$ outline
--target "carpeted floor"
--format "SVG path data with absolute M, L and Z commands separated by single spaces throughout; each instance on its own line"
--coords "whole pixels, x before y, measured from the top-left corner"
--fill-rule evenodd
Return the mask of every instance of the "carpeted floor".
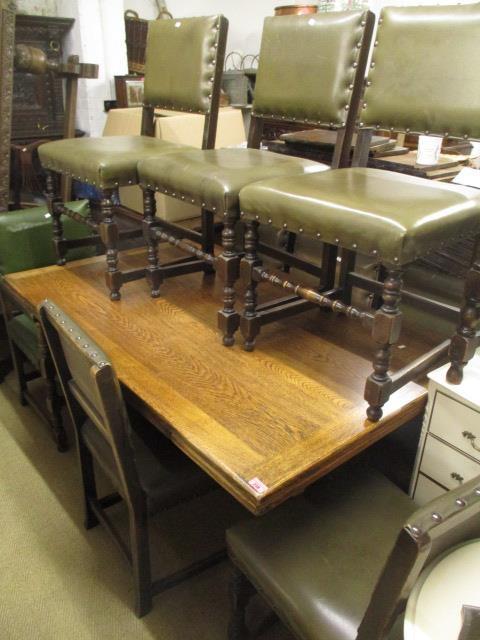
M 132 593 L 129 569 L 108 535 L 100 526 L 88 532 L 83 529 L 81 499 L 74 449 L 64 454 L 57 453 L 44 425 L 29 408 L 21 407 L 15 394 L 13 376 L 9 374 L 0 391 L 0 640 L 112 640 L 122 638 L 133 640 L 225 640 L 229 608 L 228 597 L 229 566 L 226 561 L 155 598 L 152 612 L 139 621 L 132 612 Z M 156 562 L 165 573 L 222 546 L 224 529 L 229 523 L 250 516 L 225 493 L 218 491 L 184 507 L 178 508 L 155 520 L 152 527 L 152 547 Z M 291 637 L 279 624 L 261 636 L 262 640 L 287 640 Z M 122 519 L 123 513 L 119 508 L 118 519 Z

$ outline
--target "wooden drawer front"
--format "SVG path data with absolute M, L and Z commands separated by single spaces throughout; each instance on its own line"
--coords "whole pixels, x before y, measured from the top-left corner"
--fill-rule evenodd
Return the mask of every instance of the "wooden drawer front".
M 420 468 L 421 472 L 427 475 L 440 484 L 450 489 L 458 487 L 461 482 L 451 475 L 456 473 L 465 482 L 480 474 L 480 465 L 447 445 L 437 440 L 431 436 L 427 436 L 426 445 L 424 451 Z
M 480 461 L 480 413 L 441 393 L 437 392 L 434 403 L 429 430 L 436 435 Z
M 445 489 L 438 485 L 422 474 L 419 473 L 414 496 L 414 501 L 418 506 L 422 506 L 444 493 L 445 493 Z

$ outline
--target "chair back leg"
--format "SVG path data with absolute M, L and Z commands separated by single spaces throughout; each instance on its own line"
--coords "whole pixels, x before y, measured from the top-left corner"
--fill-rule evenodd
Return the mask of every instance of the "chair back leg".
M 246 624 L 246 610 L 251 597 L 255 594 L 256 590 L 243 573 L 238 568 L 234 567 L 232 577 L 230 583 L 231 611 L 231 615 L 228 628 L 228 640 L 247 640 L 251 637 Z

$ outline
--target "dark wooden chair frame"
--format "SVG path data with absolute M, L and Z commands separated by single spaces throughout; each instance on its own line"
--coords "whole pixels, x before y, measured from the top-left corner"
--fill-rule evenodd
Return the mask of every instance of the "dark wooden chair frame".
M 400 533 L 375 587 L 370 601 L 358 630 L 356 640 L 382 640 L 386 639 L 396 619 L 404 610 L 411 591 L 422 570 L 445 551 L 480 535 L 480 476 L 464 485 L 437 498 L 424 507 L 415 512 Z M 262 592 L 243 572 L 241 563 L 229 552 L 230 558 L 235 567 L 231 585 L 231 596 L 232 610 L 228 635 L 228 640 L 247 640 L 251 637 L 245 622 L 245 612 L 250 599 L 257 591 Z M 277 611 L 278 617 L 282 617 L 281 611 Z M 268 594 L 263 594 L 268 603 Z
M 218 313 L 218 325 L 223 334 L 224 346 L 233 346 L 234 335 L 240 324 L 240 316 L 235 307 L 236 296 L 235 283 L 239 279 L 241 254 L 237 249 L 236 225 L 240 214 L 224 214 L 222 235 L 222 253 L 215 256 L 213 232 L 206 238 L 162 220 L 155 218 L 155 191 L 144 187 L 145 238 L 148 244 L 148 256 L 149 266 L 147 270 L 153 298 L 160 295 L 159 288 L 164 278 L 198 270 L 194 265 L 203 264 L 207 273 L 218 272 L 224 283 L 223 298 L 223 307 Z M 374 25 L 374 14 L 367 13 L 363 36 L 348 110 L 344 126 L 324 125 L 306 120 L 304 124 L 337 130 L 337 138 L 331 164 L 332 168 L 341 168 L 349 166 L 353 137 L 355 132 L 357 116 L 364 88 L 364 80 Z M 337 255 L 337 248 L 325 244 L 320 267 L 293 254 L 295 243 L 295 234 L 288 232 L 284 249 L 261 242 L 257 247 L 261 253 L 283 263 L 286 272 L 291 267 L 299 268 L 320 279 L 318 291 L 329 291 L 334 285 Z M 296 300 L 284 299 L 262 305 L 258 310 L 276 319 L 287 317 L 307 309 L 308 303 L 296 296 Z M 160 241 L 167 242 L 195 258 L 192 264 L 189 259 L 181 260 L 182 266 L 173 271 L 167 266 L 159 266 L 158 245 Z M 265 117 L 252 113 L 247 144 L 250 149 L 259 149 L 262 141 Z M 213 221 L 216 212 L 203 209 L 202 215 Z M 166 195 L 184 200 L 184 196 L 160 189 Z M 283 114 L 269 116 L 270 119 L 288 121 Z M 189 241 L 201 244 L 200 249 Z M 212 227 L 203 225 L 204 230 Z M 296 119 L 296 124 L 303 121 Z
M 50 301 L 46 300 L 39 307 L 40 321 L 57 371 L 74 427 L 84 495 L 85 528 L 90 529 L 101 523 L 111 535 L 132 569 L 135 588 L 135 613 L 140 618 L 151 610 L 153 596 L 174 586 L 214 565 L 225 558 L 224 549 L 162 578 L 152 581 L 149 543 L 147 497 L 141 485 L 130 442 L 127 434 L 128 418 L 119 383 L 112 366 L 104 357 L 100 349 L 72 320 Z M 95 478 L 94 459 L 81 434 L 82 426 L 87 418 L 91 420 L 110 444 L 116 463 L 122 494 L 115 492 L 102 497 L 98 496 Z M 90 383 L 101 402 L 103 417 L 92 405 L 72 378 L 60 339 L 61 333 L 90 367 Z M 130 545 L 126 543 L 107 513 L 108 508 L 123 501 L 128 511 Z
M 57 264 L 61 266 L 66 263 L 66 253 L 68 249 L 89 245 L 105 247 L 107 267 L 105 277 L 111 300 L 120 300 L 120 290 L 123 284 L 145 277 L 152 278 L 150 270 L 144 268 L 121 271 L 118 263 L 119 241 L 145 237 L 149 243 L 149 230 L 152 225 L 155 206 L 154 194 L 150 197 L 144 195 L 150 206 L 145 205 L 142 227 L 119 231 L 114 214 L 118 210 L 126 211 L 126 207 L 119 207 L 113 203 L 119 202 L 119 188 L 100 190 L 99 222 L 92 216 L 84 218 L 67 207 L 58 194 L 58 175 L 49 169 L 46 173 L 46 196 L 53 223 L 53 238 L 58 259 Z M 228 21 L 222 16 L 220 20 L 215 69 L 213 73 L 212 90 L 210 96 L 210 107 L 205 117 L 202 141 L 202 149 L 213 149 L 215 145 L 220 101 L 221 85 L 228 27 Z M 168 227 L 182 230 L 183 234 L 200 242 L 203 250 L 208 253 L 213 249 L 215 233 L 213 216 L 202 209 L 201 220 L 201 231 L 185 230 L 179 225 L 168 223 Z M 64 239 L 61 215 L 66 215 L 80 223 L 88 225 L 92 230 L 92 237 L 73 240 Z M 142 111 L 141 136 L 155 137 L 155 106 L 143 104 Z M 176 275 L 204 270 L 204 263 L 186 264 L 181 260 L 162 266 L 167 275 Z M 141 220 L 136 213 L 129 217 Z
M 464 305 L 460 308 L 407 291 L 402 291 L 402 275 L 405 268 L 392 264 L 380 264 L 378 281 L 355 272 L 356 252 L 343 248 L 341 252 L 341 265 L 337 285 L 321 292 L 291 281 L 272 269 L 263 266 L 258 254 L 261 250 L 258 239 L 258 221 L 246 221 L 245 253 L 240 266 L 241 275 L 245 287 L 244 308 L 240 323 L 245 350 L 252 351 L 262 325 L 285 317 L 275 312 L 275 302 L 271 303 L 273 312 L 257 305 L 257 285 L 261 282 L 267 282 L 290 293 L 290 304 L 303 304 L 298 310 L 310 309 L 317 305 L 358 320 L 371 331 L 376 348 L 373 359 L 373 373 L 366 379 L 365 398 L 368 404 L 367 415 L 370 420 L 377 421 L 384 415 L 382 408 L 392 394 L 409 382 L 419 378 L 434 368 L 451 361 L 447 376 L 449 383 L 458 384 L 462 381 L 464 367 L 473 356 L 480 341 L 480 333 L 476 330 L 480 317 L 480 234 L 478 235 L 470 269 L 467 275 L 465 284 Z M 399 306 L 401 298 L 419 308 L 458 322 L 457 332 L 450 340 L 446 340 L 394 373 L 389 373 L 393 345 L 397 343 L 401 333 L 402 315 Z M 360 128 L 351 166 L 366 166 L 373 128 Z M 350 305 L 353 286 L 374 294 L 373 313 Z M 277 305 L 285 305 L 285 297 L 277 300 Z M 300 266 L 292 261 L 291 266 Z M 290 258 L 286 254 L 285 263 Z
M 58 391 L 55 368 L 42 331 L 37 319 L 30 315 L 32 321 L 36 323 L 39 357 L 39 369 L 33 368 L 36 363 L 31 363 L 21 348 L 12 338 L 8 331 L 8 322 L 18 314 L 27 312 L 20 307 L 13 298 L 9 296 L 7 291 L 0 283 L 0 305 L 6 325 L 6 331 L 12 360 L 18 387 L 20 405 L 30 406 L 41 419 L 49 426 L 51 434 L 59 452 L 65 452 L 68 448 L 68 439 L 62 415 L 63 399 Z M 29 391 L 28 382 L 39 378 L 43 381 L 46 395 L 45 406 L 39 402 L 36 396 Z M 26 363 L 31 364 L 30 371 L 26 371 Z

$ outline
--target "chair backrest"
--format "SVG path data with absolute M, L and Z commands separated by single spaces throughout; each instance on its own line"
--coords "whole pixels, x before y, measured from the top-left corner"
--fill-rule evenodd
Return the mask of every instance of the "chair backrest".
M 396 131 L 469 138 L 480 138 L 480 77 L 478 70 L 480 63 L 480 3 L 466 5 L 398 7 L 384 8 L 381 14 L 364 100 L 366 105 L 361 116 L 361 123 L 365 126 Z
M 132 448 L 130 441 L 130 425 L 118 380 L 111 364 L 106 356 L 90 337 L 83 332 L 73 320 L 51 301 L 46 300 L 39 306 L 40 320 L 57 372 L 66 401 L 75 429 L 77 441 L 80 437 L 80 431 L 86 419 L 90 420 L 110 447 L 113 455 L 124 496 L 129 498 L 133 491 L 138 491 L 140 486 Z
M 345 149 L 344 156 L 348 158 L 363 87 L 374 22 L 373 13 L 366 11 L 342 11 L 299 16 L 294 15 L 265 18 L 255 90 L 249 146 L 259 146 L 262 122 L 270 118 L 315 125 L 322 128 L 340 129 L 345 132 Z M 338 166 L 346 166 L 340 162 Z
M 144 103 L 142 130 L 143 135 L 153 135 L 154 117 L 154 109 L 157 108 L 201 114 L 205 116 L 203 148 L 214 148 L 215 138 L 228 25 L 226 18 L 220 15 L 215 16 L 160 20 L 149 22 L 146 52 Z
M 379 640 L 385 637 L 388 630 L 399 612 L 403 609 L 415 582 L 423 569 L 445 551 L 459 544 L 480 536 L 480 475 L 464 485 L 437 498 L 413 514 L 398 536 L 396 543 L 373 593 L 369 606 L 359 629 L 358 640 Z

